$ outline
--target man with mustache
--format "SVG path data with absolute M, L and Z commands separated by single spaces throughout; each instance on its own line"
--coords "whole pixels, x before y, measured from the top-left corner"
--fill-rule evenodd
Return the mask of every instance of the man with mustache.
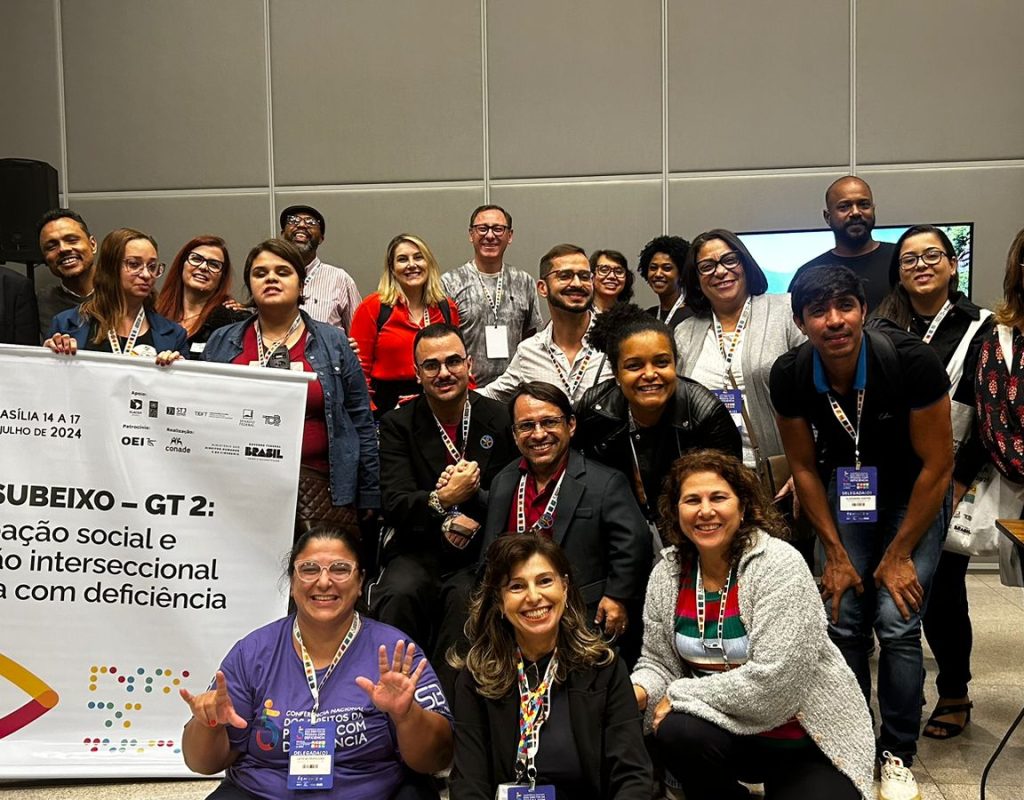
M 770 393 L 783 443 L 793 474 L 802 512 L 818 533 L 825 559 L 820 587 L 829 617 L 829 633 L 856 676 L 867 701 L 871 692 L 870 658 L 876 634 L 880 645 L 877 694 L 881 723 L 877 754 L 892 754 L 882 765 L 883 796 L 897 797 L 885 789 L 887 779 L 911 783 L 909 768 L 915 754 L 920 727 L 923 668 L 920 623 L 950 517 L 953 456 L 948 376 L 934 349 L 913 334 L 893 329 L 862 329 L 867 310 L 860 278 L 844 266 L 807 269 L 792 285 L 792 315 L 809 341 L 778 358 L 771 371 Z
M 853 270 L 864 283 L 868 310 L 875 310 L 889 290 L 888 273 L 894 247 L 893 243 L 875 241 L 871 235 L 875 225 L 875 207 L 871 190 L 866 182 L 854 176 L 845 176 L 832 183 L 825 193 L 824 220 L 833 232 L 835 247 L 810 260 L 796 272 L 789 288 L 790 293 L 797 277 L 805 270 L 819 266 L 841 264 Z
M 280 213 L 281 236 L 299 249 L 306 267 L 306 279 L 302 289 L 304 301 L 300 308 L 316 320 L 333 325 L 347 332 L 351 324 L 352 316 L 362 299 L 354 281 L 344 269 L 324 263 L 317 255 L 319 247 L 325 237 L 326 225 L 324 216 L 316 209 L 308 205 L 294 205 L 286 208 Z
M 551 322 L 532 336 L 522 341 L 504 373 L 480 391 L 484 396 L 507 402 L 522 383 L 532 381 L 543 381 L 560 387 L 574 404 L 589 387 L 613 377 L 612 368 L 604 355 L 596 351 L 589 343 L 586 336 L 592 322 L 593 275 L 584 249 L 572 244 L 558 244 L 541 257 L 537 291 L 547 302 Z
M 94 261 L 97 250 L 97 242 L 91 234 L 85 220 L 77 213 L 67 208 L 58 208 L 47 212 L 37 224 L 39 246 L 48 269 L 60 282 L 46 289 L 37 288 L 39 328 L 42 333 L 48 331 L 54 316 L 63 311 L 77 307 L 92 297 L 95 268 Z

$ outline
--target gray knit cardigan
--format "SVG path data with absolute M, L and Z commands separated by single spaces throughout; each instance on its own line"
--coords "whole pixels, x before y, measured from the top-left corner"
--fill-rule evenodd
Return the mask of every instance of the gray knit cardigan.
M 679 588 L 680 564 L 675 546 L 664 549 L 663 558 L 653 569 L 646 595 L 642 654 L 630 679 L 648 694 L 645 729 L 650 730 L 654 708 L 667 693 L 673 709 L 706 720 L 736 735 L 753 735 L 776 727 L 795 717 L 828 759 L 854 783 L 864 798 L 874 798 L 872 779 L 876 745 L 869 713 L 854 675 L 827 634 L 827 620 L 816 585 L 800 554 L 786 543 L 759 531 L 739 562 L 737 583 L 740 616 L 749 637 L 749 661 L 732 670 L 699 678 L 691 677 L 679 658 L 675 645 L 675 612 Z

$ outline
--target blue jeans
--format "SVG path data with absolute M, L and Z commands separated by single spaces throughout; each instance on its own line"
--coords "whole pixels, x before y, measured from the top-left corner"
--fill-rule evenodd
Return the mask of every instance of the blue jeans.
M 829 635 L 856 676 L 866 700 L 870 703 L 871 679 L 869 660 L 874 648 L 874 635 L 878 638 L 880 648 L 877 688 L 881 724 L 878 751 L 888 750 L 910 765 L 916 752 L 922 713 L 921 705 L 924 677 L 921 629 L 925 607 L 905 621 L 885 586 L 876 588 L 873 574 L 897 532 L 906 512 L 906 506 L 880 511 L 877 523 L 836 523 L 840 539 L 853 566 L 862 580 L 863 594 L 848 590 L 841 598 L 838 625 L 831 622 L 831 599 L 825 603 L 829 619 Z M 913 551 L 912 559 L 927 602 L 931 584 L 942 550 L 950 517 L 951 495 L 948 491 L 940 511 Z M 836 487 L 834 479 L 828 493 L 832 508 L 836 509 Z

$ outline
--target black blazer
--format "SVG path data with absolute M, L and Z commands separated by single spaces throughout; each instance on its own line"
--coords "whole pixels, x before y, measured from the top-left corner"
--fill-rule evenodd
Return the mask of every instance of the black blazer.
M 620 601 L 642 599 L 653 560 L 651 532 L 624 475 L 618 471 L 586 458 L 578 451 L 570 450 L 569 459 L 557 502 L 552 537 L 565 551 L 573 568 L 574 577 L 588 607 L 595 606 L 604 595 Z M 491 542 L 505 532 L 521 475 L 518 461 L 510 464 L 496 476 L 490 488 L 482 548 L 483 553 Z
M 441 520 L 429 509 L 427 502 L 439 476 L 447 464 L 447 454 L 427 399 L 421 395 L 408 403 L 383 415 L 379 428 L 380 452 L 380 481 L 382 489 L 382 513 L 386 523 L 395 528 L 395 535 L 387 547 L 386 557 L 409 552 L 447 552 L 453 555 L 459 552 L 446 543 L 440 531 Z M 464 513 L 482 523 L 486 491 L 495 475 L 508 463 L 519 456 L 511 431 L 511 422 L 505 405 L 470 391 L 471 417 L 465 459 L 478 462 L 481 472 L 481 492 L 461 507 Z M 474 555 L 478 552 L 480 536 L 466 549 Z
M 40 342 L 38 314 L 36 297 L 31 283 L 27 278 L 7 268 L 0 268 L 0 343 L 38 346 Z
M 554 690 L 568 692 L 571 726 L 584 777 L 590 785 L 587 797 L 611 800 L 650 800 L 652 793 L 652 771 L 650 759 L 644 745 L 640 715 L 624 662 L 617 656 L 611 664 L 569 674 L 566 684 Z M 516 689 L 496 701 L 478 695 L 475 682 L 467 669 L 462 669 L 457 678 L 454 700 L 455 732 L 454 761 L 450 779 L 451 800 L 493 800 L 498 783 L 514 782 L 518 731 L 519 697 Z

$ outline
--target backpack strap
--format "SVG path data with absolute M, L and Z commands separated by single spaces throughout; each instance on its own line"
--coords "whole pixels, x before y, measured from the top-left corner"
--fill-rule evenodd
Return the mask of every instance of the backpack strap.
M 390 317 L 393 311 L 393 306 L 389 304 L 381 303 L 376 323 L 377 330 L 378 334 L 382 329 L 387 321 Z

